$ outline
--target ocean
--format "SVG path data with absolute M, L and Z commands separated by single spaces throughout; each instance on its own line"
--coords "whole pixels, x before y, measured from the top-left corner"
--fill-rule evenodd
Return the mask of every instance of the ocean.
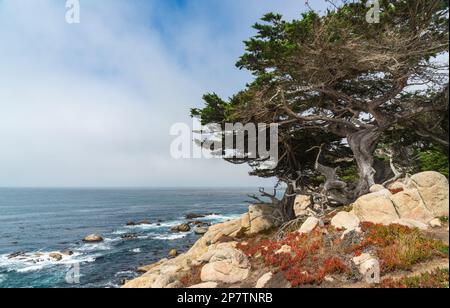
M 215 223 L 239 217 L 246 209 L 247 193 L 255 193 L 254 189 L 128 189 L 12 189 L 0 188 L 0 288 L 23 287 L 38 288 L 118 288 L 123 280 L 137 277 L 136 268 L 142 265 L 146 265 L 166 257 L 169 250 L 174 248 L 181 252 L 186 251 L 200 237 L 193 232 L 183 233 L 171 233 L 171 227 L 187 221 L 185 217 L 188 213 L 207 214 L 201 221 Z M 85 236 L 96 233 L 104 237 L 104 243 L 88 244 L 81 241 Z M 68 250 L 73 253 L 58 261 L 48 257 L 51 252 L 62 252 Z M 150 225 L 127 226 L 127 222 L 149 220 Z M 121 238 L 127 234 L 132 234 L 134 238 L 128 240 Z M 20 253 L 16 257 L 10 258 L 13 253 Z

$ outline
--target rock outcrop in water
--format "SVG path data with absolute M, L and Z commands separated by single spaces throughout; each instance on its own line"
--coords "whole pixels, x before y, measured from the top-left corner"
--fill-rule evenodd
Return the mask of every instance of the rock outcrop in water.
M 191 226 L 190 228 L 189 224 L 185 223 L 186 224 L 181 224 L 172 228 L 171 229 L 172 232 L 189 232 L 191 230 Z
M 96 234 L 92 234 L 87 236 L 83 239 L 84 242 L 89 243 L 98 243 L 103 241 L 104 240 L 102 236 Z

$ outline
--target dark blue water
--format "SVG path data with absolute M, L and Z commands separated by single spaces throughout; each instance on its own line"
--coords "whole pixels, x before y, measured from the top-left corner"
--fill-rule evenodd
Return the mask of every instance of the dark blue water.
M 201 219 L 213 223 L 236 217 L 246 210 L 245 202 L 247 193 L 253 193 L 252 189 L 0 189 L 0 288 L 13 287 L 117 287 L 122 279 L 129 279 L 137 276 L 135 270 L 138 266 L 148 264 L 165 257 L 169 249 L 174 248 L 185 252 L 199 237 L 193 233 L 175 234 L 170 231 L 171 227 L 185 221 L 184 216 L 188 213 L 218 213 Z M 93 233 L 101 234 L 105 239 L 102 244 L 86 244 L 81 241 L 85 236 Z M 71 256 L 65 256 L 60 262 L 47 257 L 50 252 L 60 252 L 69 249 L 75 253 Z M 75 264 L 79 264 L 79 283 L 67 282 L 67 272 L 75 270 Z M 151 225 L 131 227 L 126 226 L 127 221 L 151 220 Z M 134 233 L 139 238 L 132 240 L 122 240 L 122 235 L 128 233 Z M 7 257 L 14 252 L 27 252 L 23 256 L 12 258 Z

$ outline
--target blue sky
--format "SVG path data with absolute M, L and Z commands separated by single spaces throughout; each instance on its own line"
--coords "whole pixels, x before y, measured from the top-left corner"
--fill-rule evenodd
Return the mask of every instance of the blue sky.
M 189 122 L 189 108 L 202 105 L 201 95 L 213 90 L 225 97 L 242 88 L 251 78 L 248 72 L 236 70 L 234 64 L 243 51 L 242 41 L 254 34 L 251 27 L 263 14 L 273 11 L 282 13 L 289 19 L 298 17 L 305 9 L 303 0 L 81 0 L 81 24 L 66 24 L 64 17 L 66 12 L 64 0 L 0 0 L 0 186 L 253 186 L 273 183 L 247 176 L 248 167 L 231 165 L 219 160 L 173 160 L 169 153 L 170 142 L 169 127 L 176 122 Z M 323 1 L 314 1 L 316 9 L 323 9 Z

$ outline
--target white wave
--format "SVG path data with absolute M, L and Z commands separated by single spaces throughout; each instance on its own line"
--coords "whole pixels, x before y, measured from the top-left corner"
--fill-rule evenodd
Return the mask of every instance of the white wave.
M 13 271 L 21 273 L 43 270 L 41 269 L 52 266 L 63 265 L 69 265 L 78 263 L 93 262 L 95 261 L 96 256 L 85 256 L 79 253 L 75 253 L 69 256 L 67 255 L 62 255 L 62 259 L 58 261 L 51 257 L 50 258 L 50 254 L 60 252 L 34 252 L 30 253 L 27 253 L 13 258 L 9 258 L 8 255 L 0 255 L 0 268 L 4 268 L 9 272 Z
M 87 252 L 102 251 L 106 251 L 111 249 L 111 246 L 107 243 L 97 243 L 93 244 L 89 243 L 87 243 L 82 246 L 76 249 L 76 251 L 81 252 Z
M 237 219 L 242 215 L 236 214 L 223 215 L 221 214 L 212 214 L 204 217 L 199 220 L 205 220 L 216 221 L 220 222 L 230 220 Z
M 141 251 L 141 249 L 139 248 L 135 248 L 137 249 L 132 249 L 131 252 L 136 253 L 140 253 Z
M 168 228 L 176 226 L 186 222 L 185 221 L 181 219 L 179 220 L 175 220 L 166 222 L 150 224 L 146 225 L 142 225 L 126 226 L 124 227 L 130 230 L 142 230 L 142 231 L 159 229 L 164 228 Z
M 160 228 L 160 226 L 155 225 L 152 224 L 148 225 L 142 225 L 126 226 L 124 227 L 130 230 L 142 230 L 142 231 L 155 229 L 156 228 Z
M 32 265 L 27 267 L 16 269 L 16 272 L 21 273 L 25 273 L 29 272 L 38 271 L 42 270 L 44 267 L 44 265 Z
M 120 271 L 121 272 L 117 272 L 115 275 L 115 277 L 123 276 L 134 275 L 135 275 L 136 272 L 132 271 Z
M 123 235 L 128 233 L 130 231 L 124 230 L 117 230 L 111 233 L 114 235 Z
M 187 236 L 189 234 L 187 233 L 181 233 L 177 234 L 157 234 L 152 237 L 153 239 L 162 240 L 174 240 L 183 238 Z
M 103 242 L 97 243 L 86 243 L 84 244 L 80 247 L 74 250 L 81 252 L 105 251 L 111 250 L 111 244 L 115 242 L 121 241 L 122 240 L 121 236 L 116 238 L 105 238 Z

